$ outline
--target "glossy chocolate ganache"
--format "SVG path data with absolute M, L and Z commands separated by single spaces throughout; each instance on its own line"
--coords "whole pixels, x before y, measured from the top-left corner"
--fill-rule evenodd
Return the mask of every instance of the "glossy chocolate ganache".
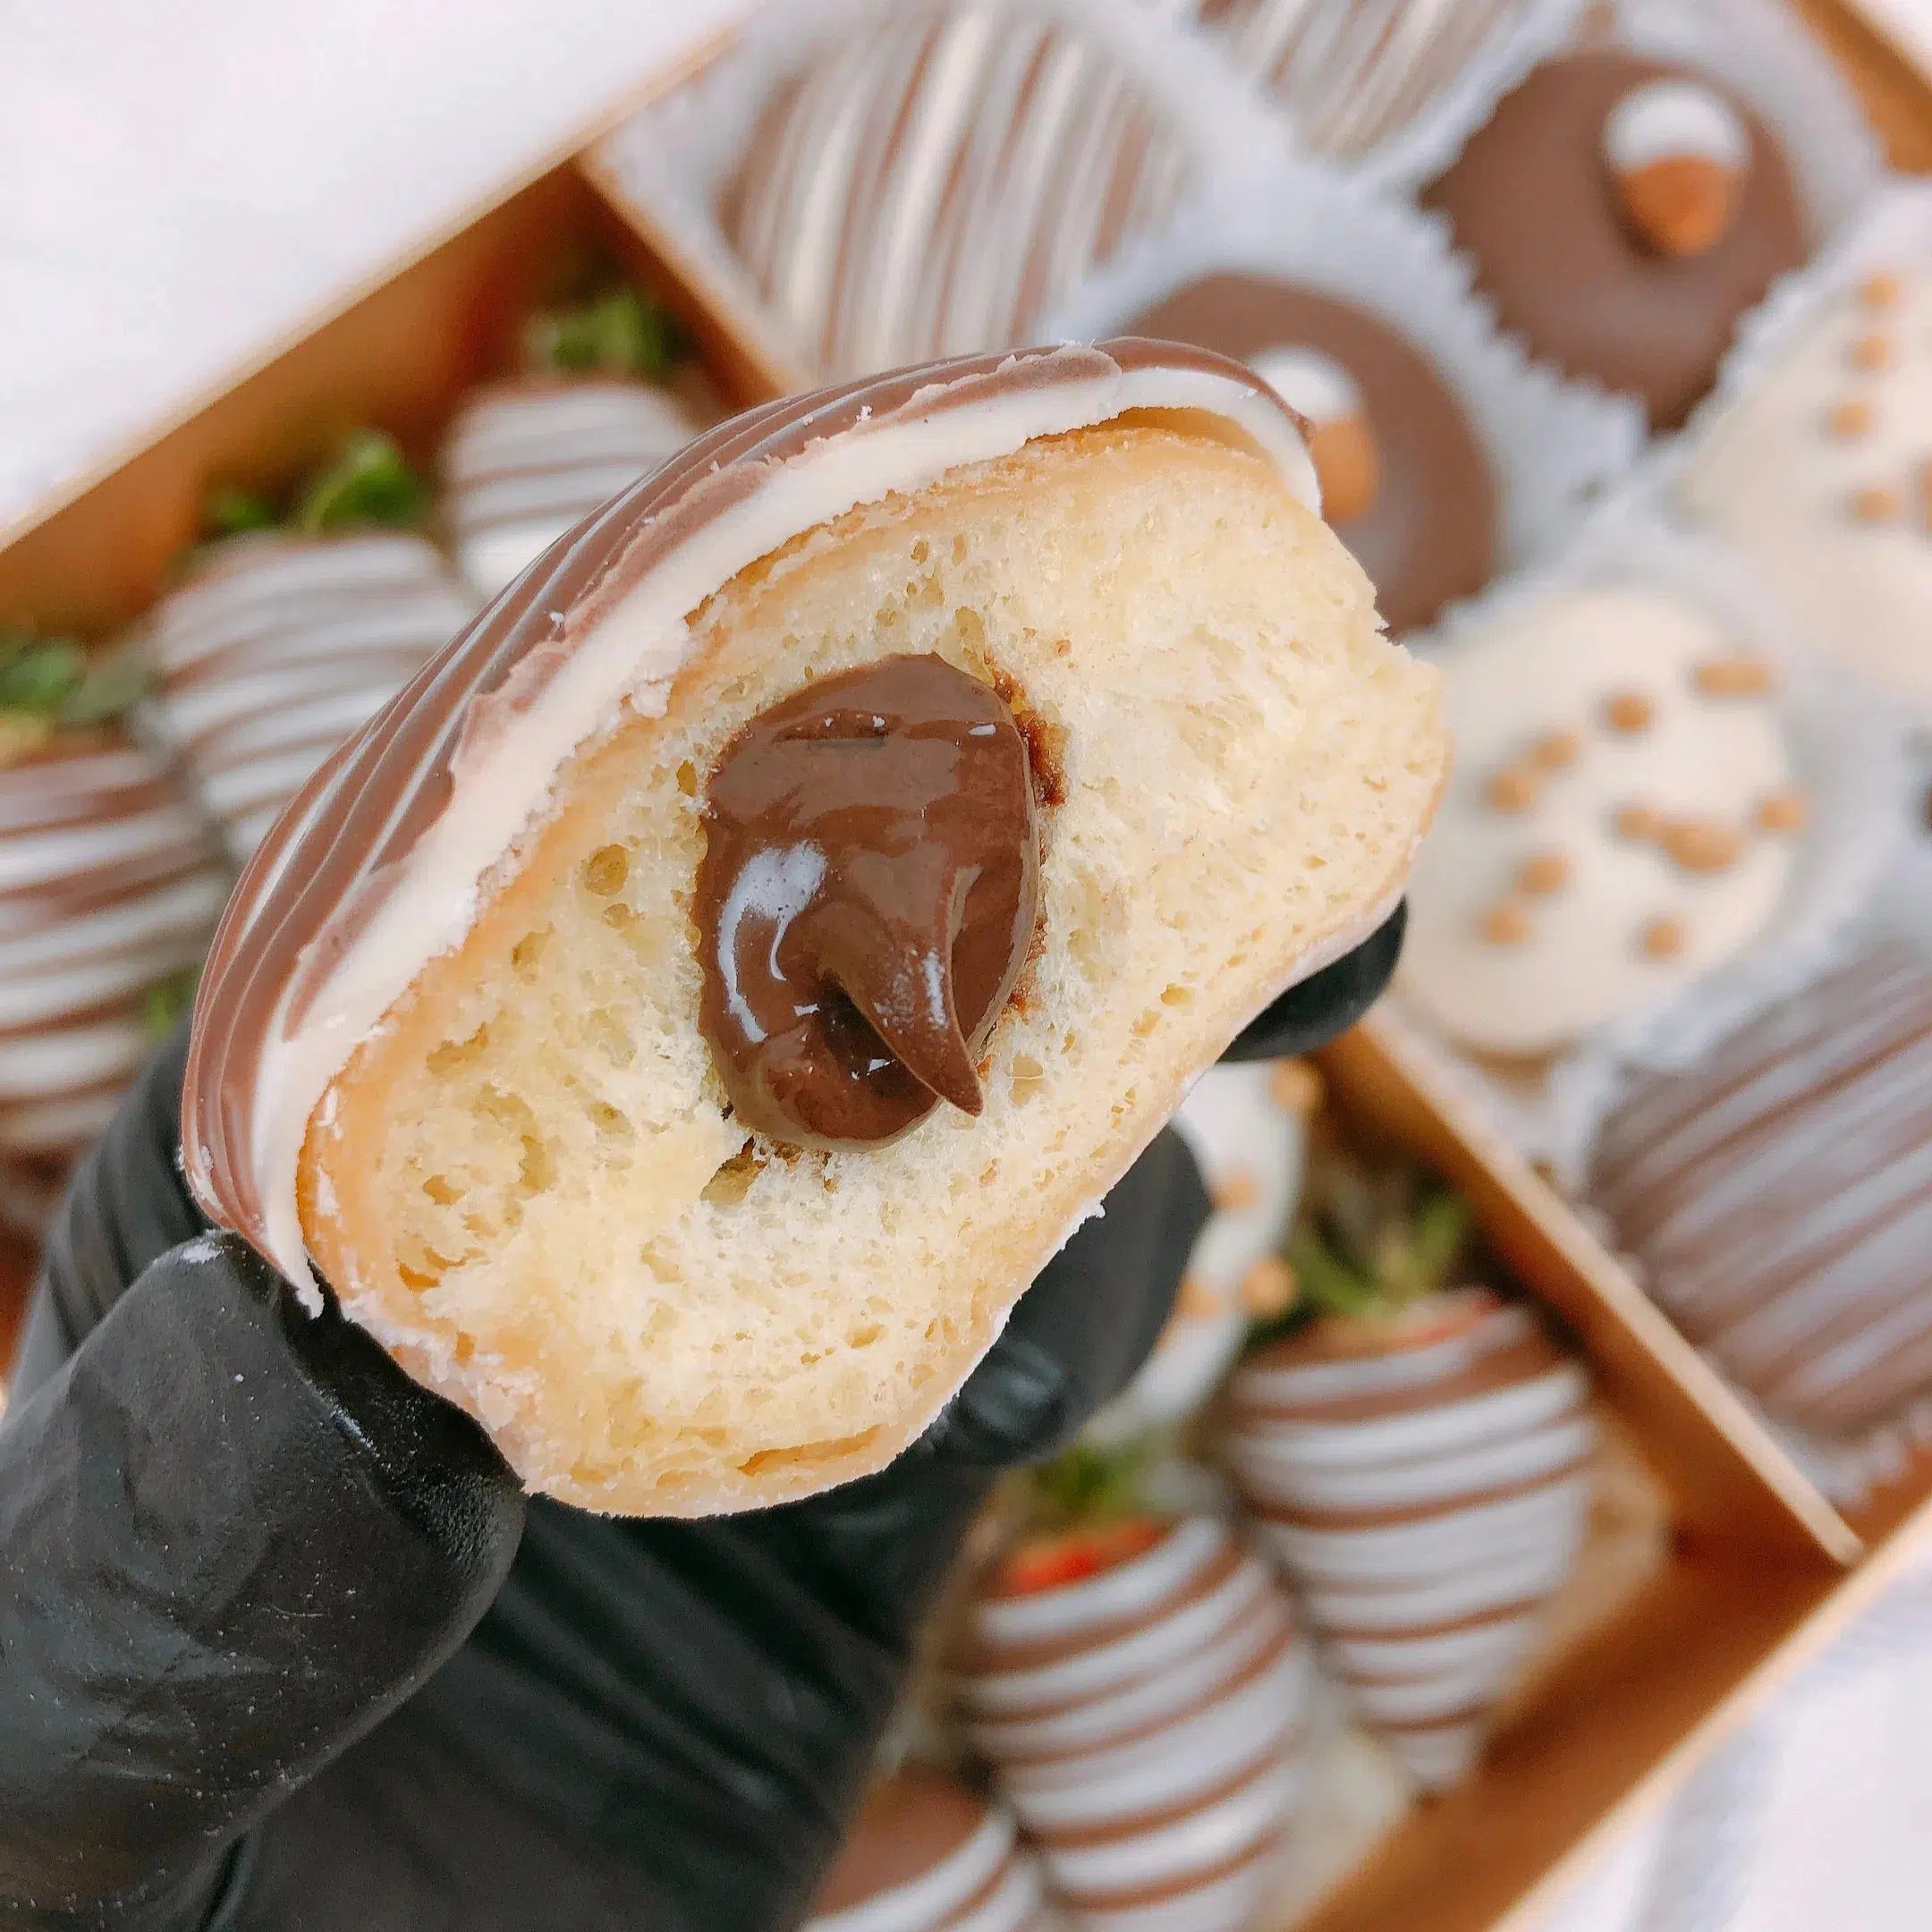
M 1119 420 L 1176 424 L 1252 449 L 1309 508 L 1319 495 L 1297 418 L 1252 374 L 1222 358 L 1167 343 L 1127 340 L 962 358 L 780 400 L 718 426 L 561 538 L 313 776 L 258 850 L 225 912 L 199 992 L 183 1105 L 183 1166 L 196 1200 L 214 1220 L 242 1233 L 317 1306 L 295 1197 L 299 1156 L 310 1117 L 348 1061 L 430 961 L 462 942 L 527 834 L 558 809 L 557 774 L 631 716 L 662 713 L 695 640 L 687 615 L 740 572 L 801 533 L 860 505 L 923 488 L 954 469 L 1010 455 L 1033 441 Z
M 699 1021 L 737 1114 L 751 1130 L 819 1148 L 878 1145 L 908 1130 L 942 1100 L 977 1116 L 983 1106 L 975 1061 L 1022 967 L 1036 920 L 1038 838 L 1026 741 L 1000 694 L 936 656 L 894 656 L 818 682 L 757 716 L 726 747 L 708 783 L 695 906 L 705 975 Z

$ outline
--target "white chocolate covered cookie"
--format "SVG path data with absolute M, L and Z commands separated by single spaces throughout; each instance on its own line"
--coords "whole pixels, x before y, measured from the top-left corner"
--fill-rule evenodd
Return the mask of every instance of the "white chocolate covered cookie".
M 1889 691 L 1932 706 L 1932 275 L 1902 267 L 1874 269 L 1835 293 L 1799 341 L 1723 415 L 1685 470 L 1679 489 L 1687 510 L 1746 555 L 1809 647 Z
M 1733 955 L 1761 930 L 1779 905 L 1805 814 L 1780 717 L 1777 670 L 1707 614 L 1674 595 L 1634 587 L 1563 589 L 1514 606 L 1445 657 L 1458 767 L 1411 886 L 1409 933 L 1398 982 L 1402 997 L 1452 1037 L 1476 1050 L 1529 1056 L 1557 1049 L 1599 1024 L 1652 1004 Z

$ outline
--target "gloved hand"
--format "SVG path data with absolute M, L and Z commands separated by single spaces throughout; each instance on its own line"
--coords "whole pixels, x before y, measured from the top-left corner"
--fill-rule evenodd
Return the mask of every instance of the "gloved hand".
M 919 1626 L 998 1469 L 1056 1449 L 1138 1367 L 1160 1329 L 1208 1199 L 1182 1142 L 1164 1133 L 1022 1300 L 1000 1341 L 928 1436 L 880 1475 L 800 1504 L 710 1522 L 622 1521 L 526 1497 L 480 1430 L 332 1310 L 314 1319 L 242 1241 L 205 1230 L 176 1168 L 183 1038 L 176 1036 L 83 1167 L 55 1228 L 0 1440 L 0 1925 L 26 1928 L 646 1928 L 650 1932 L 775 1932 L 798 1920 L 831 1856 L 904 1677 Z M 1352 1021 L 1385 980 L 1395 950 L 1390 929 L 1285 998 L 1243 1040 L 1302 1051 Z

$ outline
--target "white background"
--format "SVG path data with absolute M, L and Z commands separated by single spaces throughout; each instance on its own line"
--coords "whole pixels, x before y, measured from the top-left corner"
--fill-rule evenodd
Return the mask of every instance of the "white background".
M 742 9 L 743 0 L 0 0 L 0 527 L 147 429 L 185 410 L 230 368 L 568 136 L 665 61 Z M 1557 1909 L 1547 1932 L 1923 1932 L 1932 1922 L 1932 1585 L 1899 1592 L 1695 1783 L 1670 1812 L 1630 1836 Z M 1932 52 L 1932 0 L 1873 0 L 1902 32 Z

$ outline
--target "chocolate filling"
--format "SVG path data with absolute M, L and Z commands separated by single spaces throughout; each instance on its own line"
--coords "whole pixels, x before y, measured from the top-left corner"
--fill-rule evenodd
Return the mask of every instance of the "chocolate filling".
M 1038 831 L 1026 739 L 996 691 L 935 656 L 896 656 L 817 682 L 756 716 L 725 747 L 708 784 L 704 812 L 707 843 L 693 901 L 704 978 L 699 1020 L 738 1118 L 756 1133 L 819 1149 L 879 1146 L 911 1128 L 942 1099 L 973 1115 L 983 1105 L 976 1063 L 1017 979 L 1032 937 L 1038 898 Z

